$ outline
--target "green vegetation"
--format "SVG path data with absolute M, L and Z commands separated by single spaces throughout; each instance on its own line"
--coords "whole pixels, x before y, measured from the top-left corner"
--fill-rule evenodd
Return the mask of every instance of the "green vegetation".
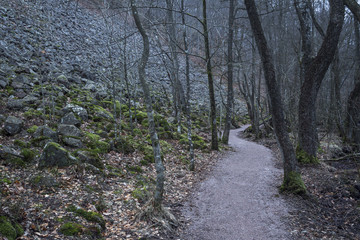
M 296 157 L 299 163 L 306 164 L 319 164 L 320 162 L 318 158 L 310 155 L 300 148 L 300 146 L 297 146 L 296 151 Z
M 110 149 L 110 144 L 106 142 L 100 140 L 100 136 L 96 134 L 87 132 L 85 132 L 85 135 L 84 142 L 87 146 L 89 148 L 93 150 L 93 152 L 98 153 L 107 153 Z
M 21 155 L 23 156 L 23 160 L 26 162 L 32 162 L 30 161 L 34 160 L 35 156 L 36 156 L 36 152 L 35 151 L 28 148 L 25 148 L 21 150 Z
M 27 129 L 27 132 L 31 134 L 35 133 L 35 132 L 38 128 L 38 126 L 34 125 L 32 126 L 31 127 Z
M 18 237 L 20 237 L 24 233 L 23 229 L 21 225 L 17 223 L 13 224 L 11 222 L 8 218 L 4 216 L 0 216 L 0 234 L 5 237 L 9 240 L 14 240 Z
M 61 227 L 59 231 L 63 234 L 67 236 L 74 236 L 78 235 L 83 232 L 84 227 L 80 224 L 79 224 L 72 222 L 68 222 L 61 226 Z
M 14 141 L 14 145 L 18 146 L 22 148 L 26 148 L 29 147 L 29 144 L 21 140 L 17 139 Z
M 73 212 L 77 215 L 84 218 L 85 219 L 90 222 L 98 223 L 102 228 L 103 229 L 105 229 L 105 221 L 102 216 L 101 214 L 95 212 L 89 211 L 87 211 L 81 208 L 79 208 L 73 205 L 72 205 L 67 208 L 68 211 Z
M 291 172 L 286 176 L 285 175 L 284 179 L 283 183 L 280 188 L 280 191 L 283 192 L 289 192 L 294 194 L 301 195 L 306 194 L 306 188 L 302 180 L 300 173 L 295 172 Z

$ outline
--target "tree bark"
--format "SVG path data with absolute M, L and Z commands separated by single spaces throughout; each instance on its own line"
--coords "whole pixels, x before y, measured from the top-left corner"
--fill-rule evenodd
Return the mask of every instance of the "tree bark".
M 228 144 L 229 138 L 229 134 L 231 126 L 231 122 L 233 105 L 234 99 L 233 101 L 234 96 L 233 89 L 233 41 L 234 31 L 235 9 L 235 2 L 234 0 L 230 0 L 229 12 L 228 25 L 229 23 L 228 29 L 229 33 L 228 34 L 228 45 L 227 54 L 228 54 L 227 58 L 228 62 L 227 67 L 227 96 L 226 113 L 225 126 L 223 135 L 222 140 L 223 143 Z
M 191 109 L 190 102 L 191 94 L 190 73 L 190 66 L 188 49 L 187 34 L 185 26 L 186 26 L 185 16 L 184 9 L 184 0 L 182 0 L 181 3 L 181 9 L 182 23 L 184 27 L 183 32 L 183 37 L 185 56 L 185 73 L 187 89 L 186 94 L 186 113 L 187 117 L 188 137 L 189 144 L 190 160 L 190 164 L 189 168 L 191 172 L 195 170 L 195 165 L 194 148 L 192 138 L 192 130 L 191 113 Z
M 351 143 L 357 151 L 360 150 L 360 39 L 359 22 L 356 18 L 354 23 L 355 35 L 355 56 L 356 66 L 354 82 L 355 85 L 348 98 L 347 105 L 347 117 L 346 121 L 347 141 Z
M 218 150 L 217 124 L 216 119 L 216 103 L 215 98 L 214 85 L 212 69 L 211 63 L 210 48 L 208 29 L 207 20 L 207 13 L 206 0 L 203 0 L 203 22 L 202 22 L 205 47 L 205 56 L 206 64 L 208 79 L 209 97 L 210 101 L 210 111 L 211 137 L 211 149 L 214 150 Z
M 162 202 L 163 198 L 164 187 L 165 173 L 165 169 L 161 157 L 161 151 L 159 141 L 156 130 L 155 125 L 154 116 L 152 106 L 152 101 L 150 93 L 150 90 L 145 78 L 146 73 L 145 70 L 148 61 L 149 55 L 149 39 L 147 34 L 141 22 L 135 2 L 135 0 L 131 0 L 131 8 L 135 23 L 142 37 L 143 41 L 143 50 L 140 62 L 138 68 L 139 78 L 144 94 L 147 113 L 149 124 L 149 129 L 151 138 L 155 161 L 155 165 L 157 174 L 156 183 L 156 187 L 154 195 L 154 200 L 153 205 L 155 210 L 161 209 Z
M 260 20 L 255 4 L 254 0 L 245 0 L 246 9 L 248 14 L 251 26 L 256 42 L 257 47 L 260 54 L 263 67 L 268 94 L 270 98 L 272 116 L 274 128 L 278 143 L 281 150 L 284 163 L 284 179 L 282 187 L 282 190 L 290 191 L 298 194 L 302 194 L 306 192 L 306 189 L 303 183 L 299 172 L 298 171 L 294 148 L 293 147 L 288 134 L 283 111 L 283 104 L 277 79 L 276 80 L 275 70 L 272 57 L 266 41 Z
M 304 152 L 309 162 L 317 162 L 316 154 L 319 142 L 318 139 L 318 135 L 316 125 L 316 102 L 318 93 L 323 79 L 335 54 L 341 31 L 344 20 L 344 7 L 343 0 L 329 0 L 330 6 L 330 19 L 324 40 L 315 58 L 311 60 L 308 66 L 306 66 L 304 78 L 301 89 L 299 104 L 299 151 Z

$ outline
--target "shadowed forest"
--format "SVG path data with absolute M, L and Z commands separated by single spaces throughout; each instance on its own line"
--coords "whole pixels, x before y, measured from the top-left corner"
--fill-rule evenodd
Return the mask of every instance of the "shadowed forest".
M 257 196 L 259 204 L 270 208 L 273 214 L 278 207 L 286 212 L 274 222 L 274 229 L 285 229 L 278 235 L 270 233 L 265 238 L 314 239 L 360 239 L 360 233 L 360 27 L 360 3 L 355 0 L 257 0 L 151 0 L 0 0 L 0 237 L 10 240 L 21 239 L 200 239 L 199 231 L 209 233 L 201 223 L 203 214 L 189 215 L 186 209 L 205 203 L 205 211 L 220 213 L 227 199 L 219 199 L 219 209 L 210 201 L 196 197 L 205 196 L 214 186 L 216 196 L 222 196 L 221 190 L 234 187 L 233 200 L 238 193 L 244 203 L 252 197 L 250 190 L 265 191 L 264 198 Z M 235 176 L 221 188 L 219 183 L 206 188 L 206 184 L 216 178 L 216 174 Z M 250 237 L 258 226 L 251 223 L 238 235 L 240 239 Z M 251 184 L 255 189 L 238 187 L 238 181 Z M 229 227 L 229 235 L 213 237 L 223 239 L 239 229 Z M 235 222 L 247 215 L 248 207 L 243 213 Z

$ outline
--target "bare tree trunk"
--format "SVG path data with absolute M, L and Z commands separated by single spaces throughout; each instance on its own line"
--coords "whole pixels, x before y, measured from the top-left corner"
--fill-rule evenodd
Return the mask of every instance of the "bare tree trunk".
M 182 23 L 184 27 L 183 32 L 183 37 L 185 56 L 185 64 L 186 62 L 185 70 L 185 74 L 187 87 L 186 96 L 186 113 L 187 117 L 188 137 L 189 144 L 190 160 L 190 164 L 189 168 L 191 172 L 195 170 L 195 165 L 194 148 L 192 138 L 192 131 L 191 114 L 191 110 L 190 101 L 191 95 L 190 74 L 190 66 L 188 49 L 187 34 L 185 26 L 186 26 L 185 16 L 184 9 L 184 0 L 182 0 L 181 3 L 181 9 Z
M 148 61 L 149 55 L 149 39 L 139 17 L 137 8 L 135 4 L 135 0 L 131 0 L 131 8 L 134 19 L 137 27 L 142 37 L 143 41 L 143 50 L 141 60 L 138 69 L 140 82 L 143 89 L 149 124 L 149 128 L 152 144 L 154 155 L 157 175 L 156 182 L 156 186 L 153 205 L 155 210 L 159 210 L 162 209 L 162 204 L 164 188 L 165 173 L 165 169 L 161 157 L 161 151 L 159 142 L 155 126 L 154 117 L 152 106 L 152 99 L 151 99 L 149 87 L 146 81 L 145 76 L 146 75 L 145 70 Z
M 320 49 L 317 54 L 305 68 L 304 82 L 302 84 L 299 103 L 299 146 L 298 151 L 302 153 L 301 155 L 306 158 L 301 161 L 313 163 L 318 162 L 316 156 L 319 140 L 318 142 L 318 137 L 316 125 L 316 103 L 317 97 L 322 81 L 335 54 L 344 19 L 344 7 L 343 0 L 329 0 L 330 4 L 330 19 L 325 37 Z
M 216 119 L 216 105 L 215 98 L 214 85 L 212 69 L 211 63 L 210 48 L 209 37 L 207 21 L 207 13 L 206 0 L 203 0 L 203 19 L 202 23 L 204 32 L 203 33 L 205 45 L 205 57 L 207 70 L 208 80 L 209 95 L 210 103 L 210 113 L 211 135 L 212 135 L 211 142 L 211 149 L 215 150 L 219 150 L 218 149 L 217 124 Z
M 174 83 L 173 87 L 174 103 L 175 115 L 178 126 L 177 131 L 181 134 L 181 114 L 182 104 L 184 101 L 184 97 L 183 88 L 179 78 L 179 65 L 177 53 L 176 32 L 176 27 L 173 14 L 173 0 L 166 0 L 167 8 L 167 28 L 169 39 L 169 43 L 171 51 L 171 64 L 170 75 Z
M 273 118 L 273 124 L 278 143 L 281 150 L 284 163 L 284 178 L 281 190 L 290 191 L 298 194 L 302 194 L 306 192 L 305 184 L 302 181 L 301 176 L 298 170 L 294 150 L 288 134 L 283 111 L 283 105 L 278 82 L 276 78 L 273 61 L 268 46 L 257 11 L 254 0 L 245 0 L 246 9 L 248 14 L 251 26 L 262 61 L 267 89 L 270 99 L 271 107 L 271 111 Z
M 234 0 L 230 0 L 229 12 L 228 25 L 229 23 L 228 29 L 229 33 L 228 34 L 228 47 L 227 54 L 228 54 L 227 58 L 228 62 L 227 67 L 227 80 L 228 82 L 227 87 L 228 89 L 227 94 L 226 113 L 225 126 L 223 135 L 222 140 L 223 143 L 228 144 L 229 138 L 229 134 L 231 126 L 231 122 L 233 105 L 234 100 L 233 85 L 233 43 L 235 12 L 235 2 Z

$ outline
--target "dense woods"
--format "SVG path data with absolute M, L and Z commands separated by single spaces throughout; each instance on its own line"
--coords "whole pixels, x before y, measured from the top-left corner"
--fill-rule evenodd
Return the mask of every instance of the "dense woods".
M 46 1 L 0 0 L 0 121 L 1 125 L 0 148 L 1 169 L 0 234 L 9 239 L 32 239 L 36 235 L 45 239 L 64 239 L 68 236 L 76 236 L 80 239 L 120 238 L 139 239 L 159 239 L 181 227 L 173 212 L 193 189 L 193 185 L 209 167 L 217 154 L 228 148 L 230 130 L 245 124 L 251 124 L 245 134 L 256 140 L 276 139 L 283 170 L 283 179 L 279 191 L 294 198 L 298 195 L 317 199 L 321 193 L 308 182 L 317 181 L 313 173 L 314 169 L 330 169 L 344 181 L 337 184 L 347 191 L 338 198 L 346 202 L 354 215 L 359 214 L 357 207 L 360 202 L 360 176 L 358 170 L 360 142 L 360 6 L 357 0 L 270 0 L 204 0 L 200 1 L 186 0 L 147 1 L 143 0 L 74 0 Z M 349 238 L 359 233 L 354 227 L 343 228 Z

